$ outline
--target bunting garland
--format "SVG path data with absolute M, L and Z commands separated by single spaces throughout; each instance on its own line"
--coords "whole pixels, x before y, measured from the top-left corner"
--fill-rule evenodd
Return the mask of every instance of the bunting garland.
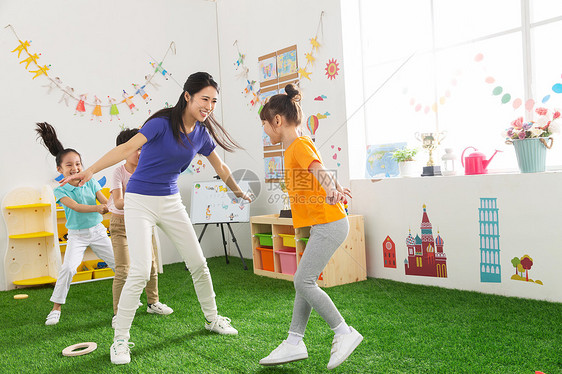
M 19 64 L 25 64 L 25 69 L 33 74 L 32 80 L 43 75 L 50 82 L 42 87 L 47 87 L 47 94 L 50 94 L 55 87 L 63 93 L 58 102 L 70 106 L 69 102 L 71 99 L 77 102 L 74 113 L 74 115 L 84 116 L 87 111 L 86 107 L 92 107 L 91 114 L 91 120 L 97 119 L 100 123 L 103 115 L 102 108 L 108 108 L 108 113 L 112 122 L 115 117 L 119 121 L 119 106 L 123 105 L 127 106 L 132 114 L 139 111 L 132 99 L 141 99 L 146 105 L 152 100 L 147 92 L 149 88 L 157 90 L 160 85 L 153 80 L 156 75 L 160 75 L 167 80 L 171 78 L 171 73 L 166 70 L 163 65 L 166 58 L 171 51 L 175 56 L 176 52 L 175 42 L 171 42 L 162 59 L 157 60 L 150 56 L 152 60 L 148 62 L 154 70 L 151 73 L 144 76 L 144 80 L 142 84 L 134 83 L 130 83 L 133 89 L 131 95 L 123 88 L 120 101 L 111 96 L 107 96 L 107 103 L 103 103 L 101 99 L 95 94 L 84 93 L 76 94 L 74 88 L 68 85 L 64 85 L 61 78 L 50 73 L 51 65 L 47 64 L 41 65 L 38 61 L 42 54 L 30 51 L 31 44 L 30 40 L 22 41 L 17 34 L 13 26 L 9 24 L 4 28 L 10 28 L 19 43 L 17 47 L 10 52 L 17 53 L 18 60 L 23 57 Z M 89 97 L 91 101 L 87 101 Z
M 482 72 L 482 81 L 491 86 L 491 95 L 499 98 L 498 102 L 502 105 L 511 103 L 514 110 L 518 109 L 523 105 L 526 112 L 532 112 L 537 103 L 533 98 L 529 99 L 524 102 L 522 98 L 515 97 L 501 86 L 492 75 L 488 75 L 484 66 L 484 53 L 477 53 L 473 58 L 473 63 L 480 65 Z M 457 70 L 454 77 L 450 79 L 449 85 L 439 97 L 439 99 L 431 104 L 422 102 L 416 98 L 410 97 L 409 104 L 415 112 L 422 112 L 427 115 L 430 111 L 437 112 L 440 106 L 443 106 L 450 97 L 453 90 L 458 84 L 457 78 L 462 74 L 462 70 Z M 550 90 L 552 91 L 545 94 L 539 102 L 545 104 L 552 98 L 553 94 L 562 94 L 562 83 L 554 82 Z M 407 88 L 405 88 L 402 94 L 407 95 Z
M 244 61 L 246 56 L 240 52 L 238 45 L 238 41 L 236 39 L 232 46 L 236 46 L 238 57 L 234 64 L 237 71 L 239 71 L 236 75 L 237 78 L 245 80 L 246 86 L 242 92 L 246 97 L 250 96 L 250 100 L 248 104 L 253 108 L 259 103 L 261 102 L 259 95 L 260 95 L 260 90 L 257 86 L 255 80 L 251 80 L 248 78 L 249 70 Z
M 311 80 L 310 76 L 313 72 L 308 71 L 309 66 L 312 68 L 316 59 L 314 56 L 315 51 L 317 53 L 319 48 L 321 45 L 318 40 L 319 33 L 323 36 L 323 22 L 324 11 L 322 11 L 320 15 L 320 19 L 317 28 L 316 35 L 310 39 L 311 49 L 310 53 L 305 53 L 306 63 L 304 67 L 297 69 L 301 80 L 304 78 Z

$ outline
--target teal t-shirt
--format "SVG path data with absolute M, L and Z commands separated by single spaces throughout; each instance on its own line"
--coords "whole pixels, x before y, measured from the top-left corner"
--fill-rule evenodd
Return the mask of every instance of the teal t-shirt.
M 61 198 L 66 197 L 70 198 L 79 204 L 90 205 L 96 205 L 96 192 L 102 189 L 100 185 L 95 179 L 90 179 L 83 187 L 76 187 L 69 184 L 55 188 L 54 193 L 57 203 L 59 203 Z M 67 229 L 72 230 L 85 229 L 93 227 L 102 222 L 102 215 L 96 212 L 86 213 L 80 213 L 73 210 L 63 204 L 61 204 L 64 208 L 66 216 L 66 225 Z

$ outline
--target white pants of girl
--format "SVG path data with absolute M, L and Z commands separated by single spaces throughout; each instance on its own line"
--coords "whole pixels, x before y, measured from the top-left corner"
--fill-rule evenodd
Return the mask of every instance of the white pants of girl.
M 152 232 L 155 225 L 162 229 L 173 243 L 190 271 L 199 303 L 206 319 L 212 322 L 217 316 L 217 310 L 211 276 L 196 234 L 179 194 L 164 196 L 152 196 L 129 193 L 125 193 L 124 205 L 125 209 L 125 224 L 130 256 L 130 267 L 127 279 L 123 287 L 118 307 L 115 324 L 115 340 L 129 340 L 129 331 L 137 308 L 141 293 L 150 277 L 152 254 Z
M 50 301 L 54 303 L 65 304 L 66 298 L 72 281 L 72 277 L 77 273 L 77 268 L 80 264 L 83 258 L 85 250 L 89 246 L 96 255 L 101 259 L 106 262 L 109 267 L 114 270 L 115 266 L 114 256 L 111 241 L 107 234 L 106 227 L 100 223 L 97 225 L 88 229 L 72 230 L 68 230 L 68 239 L 66 247 L 64 261 L 58 275 L 57 281 Z

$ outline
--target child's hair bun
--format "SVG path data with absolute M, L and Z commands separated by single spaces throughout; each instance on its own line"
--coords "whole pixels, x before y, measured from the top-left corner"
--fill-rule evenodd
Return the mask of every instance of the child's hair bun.
M 301 93 L 299 89 L 293 84 L 289 84 L 285 86 L 285 91 L 289 98 L 294 102 L 300 102 L 302 97 L 301 98 Z

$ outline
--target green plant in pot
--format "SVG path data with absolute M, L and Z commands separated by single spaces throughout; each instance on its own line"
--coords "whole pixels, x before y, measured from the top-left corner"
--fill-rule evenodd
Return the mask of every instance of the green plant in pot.
M 415 161 L 415 157 L 418 151 L 418 148 L 411 148 L 406 147 L 397 150 L 392 153 L 392 159 L 398 162 L 399 166 L 400 175 L 403 177 L 411 177 L 420 175 L 419 170 L 417 170 L 417 165 Z

